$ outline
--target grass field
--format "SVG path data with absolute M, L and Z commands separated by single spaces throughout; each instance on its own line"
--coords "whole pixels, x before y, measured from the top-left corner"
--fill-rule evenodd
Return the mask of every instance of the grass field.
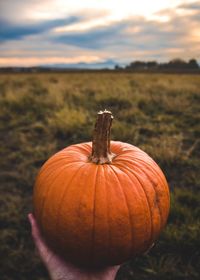
M 163 279 L 200 279 L 200 139 L 200 75 L 194 75 L 138 74 L 124 73 L 91 73 L 0 74 L 0 171 L 0 275 L 0 280 L 46 280 L 48 276 L 35 251 L 30 232 L 30 227 L 27 220 L 27 214 L 32 210 L 32 195 L 34 180 L 39 169 L 49 156 L 62 148 L 71 144 L 90 140 L 97 111 L 105 108 L 112 111 L 115 118 L 112 131 L 112 139 L 127 142 L 138 146 L 147 152 L 156 160 L 163 170 L 169 183 L 171 192 L 171 209 L 168 225 L 153 249 L 147 254 L 129 262 L 122 267 L 118 274 L 117 279 Z

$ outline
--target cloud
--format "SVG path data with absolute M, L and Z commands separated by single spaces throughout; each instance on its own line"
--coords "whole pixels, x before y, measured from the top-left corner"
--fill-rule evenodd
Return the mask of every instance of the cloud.
M 37 7 L 41 6 L 41 3 L 47 7 L 49 6 L 49 4 L 53 1 L 49 0 L 41 0 L 43 1 L 37 0 L 8 0 L 4 1 L 0 1 L 0 19 L 4 21 L 7 21 L 15 23 L 18 22 L 23 22 L 29 18 L 30 12 L 34 11 Z
M 6 10 L 2 12 L 0 7 L 0 26 L 4 26 L 0 30 L 0 65 L 9 60 L 9 65 L 18 58 L 22 58 L 20 63 L 31 63 L 53 61 L 70 61 L 70 59 L 77 61 L 85 57 L 86 61 L 92 58 L 99 60 L 113 59 L 117 61 L 126 62 L 137 59 L 142 59 L 147 60 L 156 59 L 162 61 L 178 57 L 186 59 L 193 57 L 199 58 L 200 48 L 200 31 L 199 27 L 200 17 L 200 1 L 187 4 L 181 5 L 174 9 L 165 9 L 156 14 L 151 18 L 147 18 L 140 16 L 130 16 L 121 20 L 103 20 L 108 16 L 104 11 L 89 10 L 82 13 L 78 12 L 64 17 L 53 18 L 44 20 L 34 20 L 29 18 L 26 22 L 24 17 L 22 21 L 12 20 L 10 14 L 1 18 L 1 14 Z M 6 0 L 7 8 L 15 3 L 16 13 L 20 13 L 20 7 L 26 10 L 28 6 L 27 1 L 16 1 Z M 29 9 L 40 2 L 31 0 Z M 50 0 L 45 2 L 50 4 Z M 20 2 L 25 4 L 20 6 Z
M 114 50 L 118 49 L 125 50 L 129 49 L 134 50 L 141 50 L 145 49 L 152 50 L 161 50 L 167 48 L 174 48 L 186 45 L 191 36 L 190 27 L 195 25 L 197 20 L 193 14 L 190 18 L 184 18 L 186 17 L 175 15 L 166 23 L 153 20 L 148 20 L 142 17 L 133 17 L 123 21 L 113 22 L 108 25 L 102 26 L 98 28 L 93 28 L 79 32 L 64 32 L 60 35 L 53 35 L 51 39 L 59 43 L 67 45 L 71 45 L 93 50 L 96 49 L 109 50 L 113 49 Z
M 22 24 L 24 25 L 10 23 L 10 22 L 2 20 L 0 20 L 0 26 L 4 26 L 3 27 L 0 31 L 0 42 L 9 40 L 20 39 L 24 37 L 24 36 L 28 36 L 36 34 L 38 34 L 49 31 L 54 28 L 65 25 L 69 25 L 80 21 L 81 19 L 80 17 L 72 16 L 65 19 L 61 19 L 49 20 L 32 23 Z
M 115 23 L 110 25 L 97 28 L 91 28 L 91 29 L 79 32 L 71 32 L 65 33 L 61 35 L 56 35 L 52 38 L 55 42 L 64 43 L 62 44 L 72 45 L 84 48 L 91 49 L 98 49 L 105 48 L 109 45 L 112 44 L 112 45 L 116 43 L 119 39 L 119 35 L 123 32 L 127 25 L 127 22 L 118 22 L 120 23 Z
M 182 9 L 193 10 L 197 10 L 195 11 L 200 10 L 200 2 L 198 1 L 190 3 L 185 4 L 187 3 L 178 6 L 178 8 Z

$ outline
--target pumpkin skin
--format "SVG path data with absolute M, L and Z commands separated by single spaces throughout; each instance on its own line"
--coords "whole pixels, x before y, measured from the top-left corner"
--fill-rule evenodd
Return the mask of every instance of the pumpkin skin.
M 110 164 L 96 164 L 88 160 L 92 150 L 92 143 L 90 142 L 70 146 L 53 155 L 43 166 L 38 174 L 34 189 L 34 214 L 47 243 L 57 252 L 67 260 L 77 265 L 88 267 L 99 267 L 120 264 L 149 249 L 158 237 L 166 223 L 169 211 L 169 189 L 164 175 L 153 159 L 140 149 L 130 144 L 111 140 L 110 147 L 111 151 L 116 155 Z

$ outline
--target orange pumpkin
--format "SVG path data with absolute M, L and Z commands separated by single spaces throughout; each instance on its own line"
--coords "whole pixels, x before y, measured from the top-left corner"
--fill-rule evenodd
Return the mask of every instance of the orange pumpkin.
M 39 173 L 34 188 L 34 213 L 43 234 L 50 246 L 70 262 L 80 265 L 91 267 L 120 264 L 139 254 L 148 250 L 159 235 L 166 223 L 169 210 L 169 189 L 164 175 L 156 163 L 142 150 L 132 145 L 116 141 L 110 141 L 110 129 L 113 116 L 108 111 L 98 113 L 93 142 L 83 143 L 69 146 L 54 155 L 44 164 Z

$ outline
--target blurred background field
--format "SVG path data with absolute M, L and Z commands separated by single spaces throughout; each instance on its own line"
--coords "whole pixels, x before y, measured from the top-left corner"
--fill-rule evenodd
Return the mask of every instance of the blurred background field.
M 44 280 L 49 278 L 35 250 L 30 233 L 30 227 L 27 220 L 27 215 L 32 209 L 32 195 L 34 180 L 39 169 L 49 156 L 68 145 L 85 141 L 90 141 L 96 116 L 96 112 L 105 108 L 111 110 L 115 116 L 112 132 L 112 139 L 127 142 L 135 145 L 146 151 L 156 160 L 163 170 L 169 183 L 171 192 L 171 210 L 167 227 L 154 247 L 148 254 L 137 258 L 122 266 L 116 279 L 164 279 L 200 279 L 200 150 L 200 75 L 140 74 L 114 72 L 110 73 L 98 72 L 87 72 L 83 73 L 0 74 L 0 81 L 0 223 L 0 280 Z

